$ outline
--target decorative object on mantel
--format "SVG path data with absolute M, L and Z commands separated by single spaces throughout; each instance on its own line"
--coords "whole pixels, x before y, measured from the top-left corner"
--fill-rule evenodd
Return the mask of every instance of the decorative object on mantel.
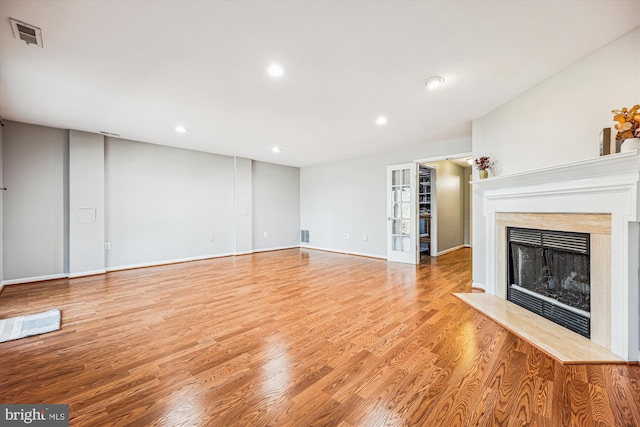
M 614 115 L 613 120 L 619 122 L 615 124 L 615 128 L 618 132 L 616 137 L 616 141 L 623 140 L 621 147 L 620 152 L 626 152 L 640 149 L 640 105 L 635 105 L 630 109 L 625 107 L 620 110 L 611 110 Z
M 600 132 L 599 145 L 599 156 L 607 155 L 615 153 L 615 142 L 613 145 L 611 142 L 611 128 L 605 128 Z
M 488 170 L 492 168 L 493 162 L 489 156 L 484 156 L 474 159 L 474 163 L 477 168 L 479 172 L 479 178 L 484 179 L 488 177 Z

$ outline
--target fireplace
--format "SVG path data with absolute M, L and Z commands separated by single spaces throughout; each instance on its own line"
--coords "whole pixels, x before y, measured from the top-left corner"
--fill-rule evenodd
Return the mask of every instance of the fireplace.
M 590 238 L 588 233 L 567 232 L 513 227 L 507 227 L 507 245 L 508 253 L 506 266 L 508 274 L 507 295 L 508 300 L 583 336 L 590 338 L 591 296 L 590 264 Z
M 474 286 L 485 289 L 487 294 L 506 299 L 509 281 L 508 268 L 507 227 L 515 227 L 529 229 L 589 233 L 590 273 L 590 340 L 628 361 L 640 361 L 640 236 L 640 154 L 635 151 L 601 157 L 474 181 L 473 241 L 474 245 Z M 536 334 L 545 335 L 545 331 L 537 330 Z

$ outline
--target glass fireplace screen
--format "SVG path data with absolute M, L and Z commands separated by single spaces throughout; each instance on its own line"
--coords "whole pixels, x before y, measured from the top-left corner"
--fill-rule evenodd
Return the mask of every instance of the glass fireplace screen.
M 537 294 L 567 306 L 589 313 L 590 309 L 590 255 L 589 234 L 585 233 L 559 232 L 516 228 L 508 228 L 509 266 L 509 285 L 508 293 L 514 285 L 530 294 Z

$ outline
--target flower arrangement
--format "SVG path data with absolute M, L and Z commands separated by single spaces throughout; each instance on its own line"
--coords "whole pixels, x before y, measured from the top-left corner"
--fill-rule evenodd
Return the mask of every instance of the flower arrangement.
M 615 126 L 615 128 L 618 132 L 616 139 L 627 139 L 636 137 L 640 137 L 640 105 L 635 105 L 630 109 L 625 107 L 620 110 L 611 110 L 614 115 L 613 120 L 618 122 Z
M 483 156 L 474 160 L 474 163 L 478 170 L 487 170 L 492 168 L 493 166 L 493 162 L 490 157 L 491 156 Z

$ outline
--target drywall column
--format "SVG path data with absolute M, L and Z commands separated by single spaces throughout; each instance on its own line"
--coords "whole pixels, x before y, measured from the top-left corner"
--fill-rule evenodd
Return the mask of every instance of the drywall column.
M 104 235 L 105 237 L 104 196 L 104 137 L 101 135 L 71 130 L 69 136 L 69 277 L 105 273 Z
M 252 191 L 253 251 L 261 251 L 297 247 L 300 243 L 300 168 L 261 162 L 252 161 Z
M 234 254 L 241 254 L 251 253 L 253 248 L 252 241 L 252 160 L 244 158 L 234 157 Z
M 2 219 L 4 236 L 3 261 L 4 284 L 10 284 L 65 277 L 64 262 L 65 235 L 64 231 L 65 157 L 68 144 L 68 131 L 23 123 L 6 121 L 3 130 L 3 185 L 9 189 L 4 194 Z

